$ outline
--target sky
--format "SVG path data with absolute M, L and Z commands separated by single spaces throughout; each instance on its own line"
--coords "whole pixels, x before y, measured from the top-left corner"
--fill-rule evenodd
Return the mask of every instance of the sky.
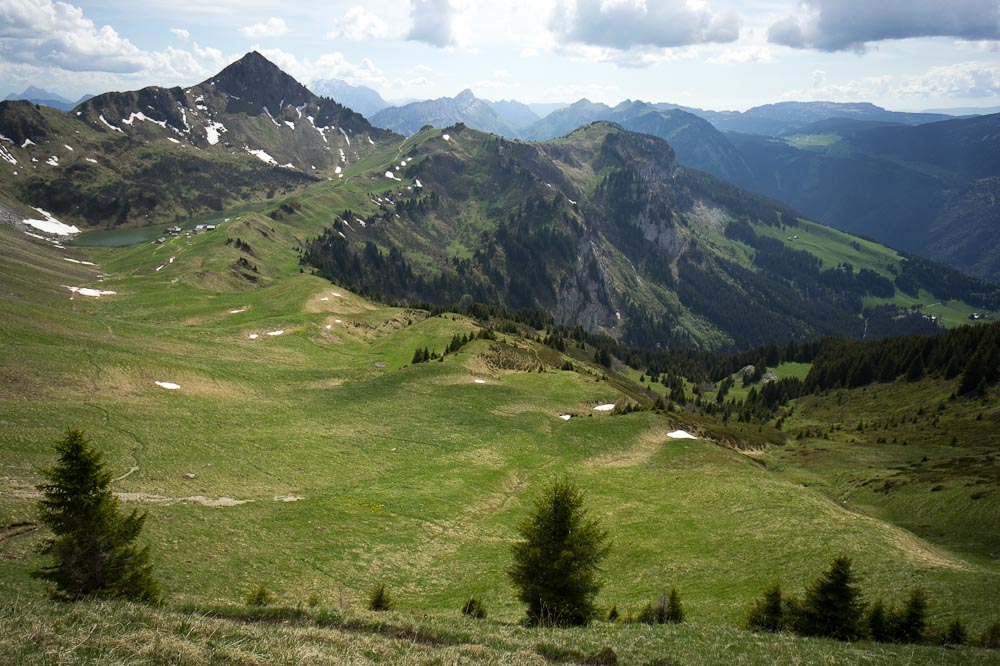
M 257 50 L 303 83 L 332 78 L 373 88 L 390 101 L 454 96 L 468 87 L 480 98 L 529 102 L 572 102 L 582 98 L 612 104 L 629 98 L 719 110 L 740 110 L 777 101 L 867 101 L 895 110 L 1000 106 L 1000 0 L 372 0 L 367 2 L 331 0 L 77 0 L 0 0 L 0 96 L 35 85 L 73 100 L 86 93 L 199 83 L 251 50 Z

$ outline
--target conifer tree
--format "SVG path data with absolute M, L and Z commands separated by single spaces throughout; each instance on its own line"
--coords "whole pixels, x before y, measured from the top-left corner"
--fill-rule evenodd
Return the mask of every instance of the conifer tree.
M 755 600 L 749 612 L 746 624 L 748 629 L 755 631 L 780 632 L 784 626 L 784 606 L 782 592 L 779 583 L 776 583 L 765 591 L 763 596 Z
M 796 633 L 812 636 L 826 636 L 841 640 L 852 640 L 861 636 L 861 623 L 864 606 L 860 599 L 860 592 L 851 569 L 852 563 L 849 557 L 841 556 L 835 559 L 830 569 L 808 588 L 796 613 L 795 622 Z
M 534 511 L 518 528 L 522 539 L 512 546 L 513 564 L 507 572 L 519 592 L 519 598 L 528 605 L 527 618 L 533 624 L 568 625 L 587 625 L 596 615 L 594 599 L 602 585 L 597 576 L 600 563 L 608 553 L 607 534 L 595 520 L 589 518 L 583 506 L 584 495 L 573 483 L 565 480 L 551 483 L 536 501 Z
M 40 519 L 53 533 L 41 551 L 56 558 L 55 564 L 35 572 L 35 576 L 55 584 L 54 596 L 59 599 L 76 600 L 89 596 L 117 597 L 150 602 L 158 598 L 157 586 L 153 577 L 148 546 L 139 548 L 135 544 L 147 516 L 134 510 L 128 516 L 119 511 L 119 501 L 110 490 L 111 472 L 105 469 L 101 454 L 79 430 L 69 429 L 55 447 L 59 458 L 56 466 L 41 471 L 47 482 L 36 487 L 44 494 L 39 503 Z

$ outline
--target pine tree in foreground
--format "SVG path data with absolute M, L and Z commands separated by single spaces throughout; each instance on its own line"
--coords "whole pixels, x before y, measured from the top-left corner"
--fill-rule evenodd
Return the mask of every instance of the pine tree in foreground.
M 595 520 L 589 518 L 583 506 L 584 495 L 573 483 L 564 480 L 551 483 L 536 501 L 534 511 L 518 528 L 522 540 L 512 546 L 514 563 L 507 572 L 519 592 L 519 598 L 528 605 L 527 618 L 532 625 L 586 625 L 595 617 L 594 599 L 602 585 L 597 576 L 600 564 L 609 550 L 606 533 Z
M 808 636 L 825 636 L 841 640 L 854 640 L 862 635 L 862 623 L 864 608 L 852 569 L 852 563 L 850 557 L 842 556 L 835 559 L 830 569 L 808 588 L 801 603 L 796 610 L 794 620 L 794 628 L 797 633 Z
M 41 471 L 47 482 L 36 487 L 44 496 L 39 502 L 40 519 L 54 534 L 46 541 L 42 553 L 55 557 L 56 563 L 33 574 L 56 585 L 53 596 L 60 599 L 75 600 L 90 596 L 115 597 L 150 602 L 158 599 L 158 589 L 153 577 L 148 546 L 139 548 L 135 544 L 147 516 L 134 510 L 128 516 L 119 511 L 119 501 L 110 490 L 111 472 L 105 469 L 101 454 L 79 430 L 69 429 L 55 447 L 59 459 L 54 467 Z

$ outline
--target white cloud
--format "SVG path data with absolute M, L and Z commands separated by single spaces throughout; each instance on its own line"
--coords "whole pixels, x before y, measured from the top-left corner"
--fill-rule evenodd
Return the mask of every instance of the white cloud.
M 254 48 L 281 69 L 300 81 L 316 81 L 326 79 L 340 79 L 352 85 L 363 85 L 375 88 L 384 86 L 387 81 L 380 69 L 369 58 L 364 58 L 357 64 L 351 62 L 340 52 L 322 53 L 314 60 L 299 58 L 295 55 L 279 49 L 267 49 L 256 46 Z
M 966 62 L 930 68 L 925 74 L 908 78 L 898 87 L 901 95 L 936 98 L 983 98 L 1000 96 L 1000 63 Z
M 359 5 L 349 9 L 342 19 L 335 21 L 333 27 L 326 35 L 328 39 L 343 39 L 359 41 L 364 39 L 381 38 L 386 36 L 388 32 L 387 24 L 379 17 Z
M 130 81 L 148 85 L 151 79 L 162 85 L 192 82 L 217 71 L 236 58 L 224 57 L 218 49 L 203 49 L 194 43 L 189 51 L 169 47 L 163 51 L 144 51 L 122 37 L 110 26 L 97 27 L 78 7 L 50 0 L 34 0 L 30 2 L 0 0 L 0 79 L 21 80 L 25 77 L 34 77 L 34 82 L 49 81 L 57 82 L 65 89 L 79 90 L 85 86 L 94 92 L 107 87 L 120 87 Z
M 423 42 L 439 48 L 454 47 L 465 47 L 471 42 L 471 27 L 475 6 L 467 0 L 410 0 L 410 14 L 412 25 L 406 36 L 407 40 Z
M 264 21 L 252 25 L 244 26 L 239 29 L 240 33 L 246 37 L 251 38 L 274 37 L 279 37 L 287 34 L 288 28 L 283 18 L 269 17 Z
M 972 40 L 986 39 L 993 40 L 1000 39 L 1000 2 L 991 0 L 801 0 L 799 14 L 786 17 L 772 24 L 768 33 L 769 42 L 795 48 L 807 48 L 830 52 L 846 50 L 864 52 L 870 43 L 886 40 L 920 37 L 949 36 Z
M 719 55 L 708 58 L 707 62 L 711 64 L 727 64 L 738 63 L 742 64 L 751 63 L 768 63 L 773 62 L 774 58 L 770 48 L 766 46 L 748 46 L 728 49 L 724 51 Z
M 170 32 L 174 34 L 178 39 L 186 41 L 190 38 L 190 33 L 188 30 L 180 28 L 171 28 Z
M 9 63 L 43 64 L 73 71 L 97 71 L 125 73 L 140 71 L 145 63 L 143 52 L 126 39 L 121 38 L 111 26 L 96 27 L 92 21 L 85 18 L 81 9 L 61 2 L 54 3 L 50 0 L 19 2 L 15 0 L 0 0 L 0 60 Z
M 558 0 L 549 20 L 549 29 L 561 43 L 614 49 L 622 52 L 651 53 L 655 49 L 666 49 L 713 42 L 727 43 L 735 41 L 739 37 L 740 17 L 732 12 L 713 13 L 703 2 L 687 0 Z
M 898 76 L 880 75 L 839 83 L 829 83 L 825 72 L 818 70 L 813 73 L 812 87 L 788 91 L 780 96 L 785 100 L 807 101 L 820 100 L 840 101 L 879 100 L 884 104 L 913 104 L 924 107 L 928 101 L 968 100 L 1000 96 L 1000 63 L 972 61 L 934 67 L 916 75 Z
M 961 48 L 966 48 L 981 52 L 991 53 L 1000 51 L 1000 41 L 996 40 L 959 40 L 956 45 Z
M 663 48 L 640 46 L 633 47 L 627 50 L 574 43 L 570 43 L 556 47 L 556 52 L 568 57 L 589 62 L 604 62 L 611 63 L 624 68 L 642 68 L 651 66 L 661 62 L 690 60 L 698 57 L 700 47 L 694 46 Z

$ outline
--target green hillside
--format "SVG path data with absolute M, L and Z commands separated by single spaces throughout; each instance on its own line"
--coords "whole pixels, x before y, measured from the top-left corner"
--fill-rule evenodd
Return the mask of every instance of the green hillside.
M 0 269 L 4 282 L 0 399 L 3 415 L 0 509 L 4 621 L 17 635 L 57 623 L 72 628 L 38 644 L 64 649 L 92 608 L 47 607 L 43 587 L 28 574 L 42 562 L 34 550 L 44 532 L 34 528 L 38 468 L 51 463 L 52 445 L 68 426 L 82 428 L 104 450 L 125 506 L 148 510 L 147 537 L 170 608 L 159 612 L 112 606 L 110 612 L 165 638 L 179 623 L 198 628 L 175 637 L 196 663 L 207 648 L 198 635 L 213 628 L 233 642 L 216 646 L 218 659 L 242 640 L 253 640 L 258 660 L 292 660 L 273 652 L 305 630 L 313 641 L 346 641 L 349 650 L 375 649 L 366 659 L 379 660 L 387 639 L 416 625 L 443 634 L 469 594 L 483 598 L 492 619 L 457 639 L 428 640 L 429 655 L 450 653 L 452 640 L 481 646 L 483 662 L 501 653 L 536 652 L 541 643 L 597 649 L 605 644 L 637 660 L 650 660 L 659 647 L 628 647 L 641 635 L 653 646 L 676 645 L 682 663 L 719 663 L 718 640 L 736 643 L 750 664 L 824 654 L 835 664 L 875 659 L 950 660 L 936 648 L 851 647 L 791 638 L 772 639 L 736 632 L 750 601 L 778 576 L 788 590 L 800 590 L 839 553 L 853 556 L 870 594 L 899 602 L 915 584 L 928 590 L 935 624 L 961 616 L 975 636 L 993 620 L 1000 576 L 994 556 L 966 546 L 972 520 L 952 528 L 945 515 L 932 516 L 933 530 L 911 525 L 912 500 L 875 507 L 867 496 L 842 496 L 829 482 L 803 484 L 802 473 L 824 477 L 821 451 L 799 462 L 788 448 L 767 453 L 792 469 L 775 470 L 713 441 L 723 431 L 749 442 L 762 441 L 757 424 L 723 424 L 697 411 L 610 413 L 594 411 L 596 405 L 647 399 L 638 385 L 591 362 L 591 353 L 571 344 L 564 355 L 527 337 L 500 332 L 496 341 L 475 340 L 441 361 L 409 365 L 417 347 L 442 353 L 455 334 L 475 333 L 484 324 L 460 315 L 381 306 L 300 270 L 294 248 L 306 236 L 302 225 L 247 212 L 206 233 L 124 248 L 60 249 L 4 227 Z M 517 525 L 543 483 L 566 474 L 585 489 L 594 514 L 609 530 L 613 544 L 598 602 L 636 611 L 669 586 L 681 589 L 690 625 L 672 631 L 600 625 L 590 633 L 526 632 L 511 627 L 523 613 L 504 574 Z M 346 619 L 327 631 L 298 623 L 269 632 L 186 614 L 178 605 L 239 604 L 250 586 L 263 583 L 291 608 L 315 596 L 325 605 L 344 605 Z M 398 597 L 400 612 L 375 630 L 362 610 L 367 590 L 381 581 Z M 127 621 L 122 630 L 104 629 L 78 660 L 96 659 L 135 637 Z M 42 661 L 33 648 L 7 642 L 2 650 L 27 662 Z M 706 438 L 674 441 L 665 434 L 681 427 Z M 88 287 L 116 293 L 93 298 L 66 287 Z M 991 659 L 970 649 L 961 658 Z M 981 506 L 997 506 L 993 490 Z M 576 370 L 559 370 L 570 359 Z
M 427 129 L 403 142 L 394 154 L 382 152 L 356 167 L 354 182 L 320 185 L 290 199 L 291 217 L 326 227 L 306 247 L 305 260 L 322 275 L 365 292 L 398 302 L 458 303 L 464 297 L 509 308 L 545 309 L 557 323 L 603 333 L 635 346 L 738 348 L 830 334 L 874 337 L 931 331 L 967 322 L 974 312 L 990 316 L 1000 305 L 998 287 L 797 217 L 794 211 L 678 165 L 669 144 L 650 136 L 633 134 L 613 125 L 597 122 L 560 139 L 539 143 L 511 141 L 458 126 L 443 130 Z

